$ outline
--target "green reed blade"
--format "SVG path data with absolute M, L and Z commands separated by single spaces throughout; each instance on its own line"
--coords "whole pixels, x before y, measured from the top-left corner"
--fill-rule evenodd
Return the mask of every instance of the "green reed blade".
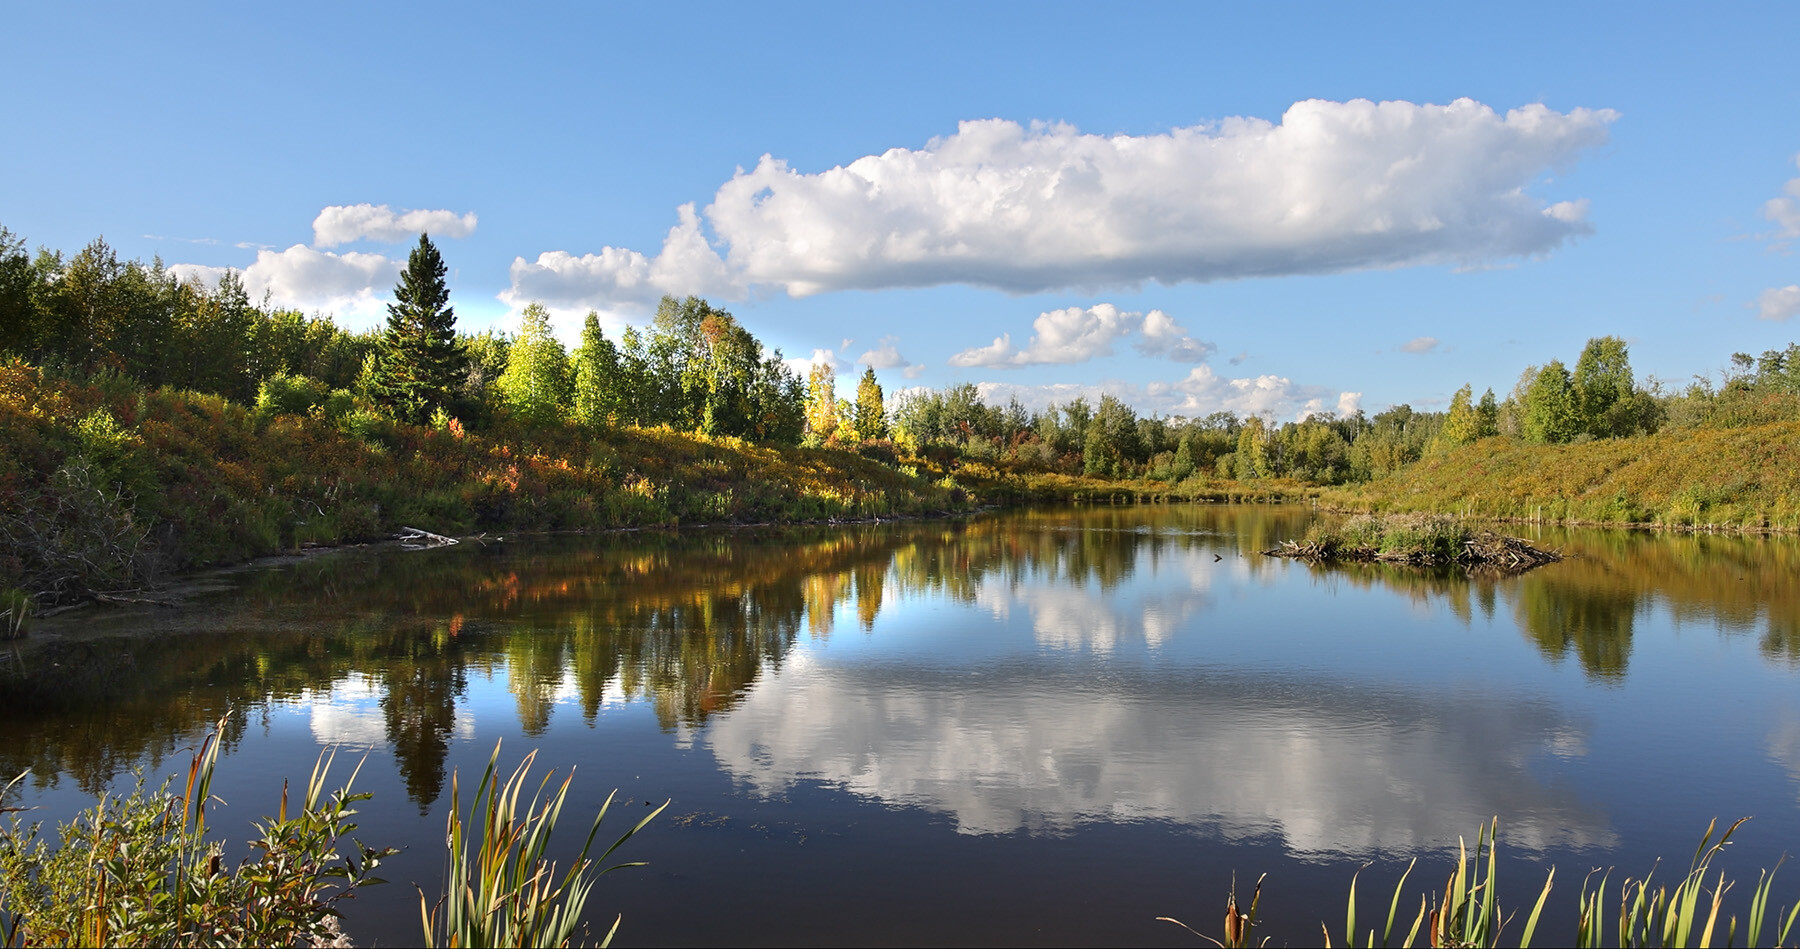
M 1542 910 L 1552 889 L 1555 871 L 1553 866 L 1547 876 L 1546 882 L 1534 907 L 1525 924 L 1520 943 L 1521 949 L 1528 949 Z
M 1421 904 L 1420 909 L 1402 945 L 1404 949 L 1410 949 L 1419 932 L 1421 925 L 1425 923 L 1428 917 L 1428 908 L 1426 895 L 1421 894 Z
M 1414 858 L 1403 873 L 1395 888 L 1382 937 L 1382 946 L 1386 947 L 1390 938 L 1399 900 L 1406 880 L 1418 860 Z

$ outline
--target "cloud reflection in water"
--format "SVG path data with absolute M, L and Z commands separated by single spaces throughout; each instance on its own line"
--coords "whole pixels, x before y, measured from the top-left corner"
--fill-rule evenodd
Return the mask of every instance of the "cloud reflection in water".
M 1581 727 L 1545 704 L 1466 694 L 1420 695 L 1352 688 L 1330 682 L 1194 670 L 1073 672 L 1064 664 L 1018 659 L 978 670 L 945 669 L 895 663 L 842 668 L 822 663 L 795 663 L 765 678 L 735 710 L 712 723 L 703 739 L 725 769 L 763 795 L 777 794 L 801 780 L 820 780 L 889 804 L 920 807 L 950 815 L 962 834 L 1060 833 L 1090 822 L 1160 820 L 1215 831 L 1230 839 L 1279 833 L 1293 852 L 1340 855 L 1439 848 L 1497 813 L 1503 815 L 1510 847 L 1536 851 L 1557 847 L 1608 847 L 1616 842 L 1603 816 L 1564 788 L 1543 785 L 1528 772 L 1531 758 L 1583 748 Z

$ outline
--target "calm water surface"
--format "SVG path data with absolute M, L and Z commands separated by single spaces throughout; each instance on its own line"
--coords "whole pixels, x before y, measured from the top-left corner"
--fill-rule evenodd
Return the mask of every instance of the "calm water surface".
M 416 941 L 418 884 L 435 891 L 450 772 L 478 773 L 498 739 L 507 763 L 536 747 L 539 767 L 577 768 L 575 813 L 589 812 L 616 786 L 630 812 L 674 800 L 627 853 L 652 865 L 606 877 L 591 904 L 598 932 L 622 911 L 621 944 L 1198 943 L 1159 914 L 1215 930 L 1231 880 L 1268 873 L 1261 915 L 1276 942 L 1315 943 L 1322 918 L 1339 927 L 1349 876 L 1365 863 L 1366 894 L 1390 887 L 1412 855 L 1439 882 L 1458 839 L 1497 814 L 1503 833 L 1502 898 L 1525 899 L 1554 863 L 1564 919 L 1589 868 L 1642 875 L 1658 856 L 1683 864 L 1710 819 L 1751 816 L 1724 866 L 1748 877 L 1800 845 L 1800 546 L 1790 539 L 1547 531 L 1538 540 L 1578 556 L 1514 579 L 1374 566 L 1325 569 L 1256 555 L 1315 517 L 1304 509 L 1202 505 L 1038 511 L 940 523 L 526 539 L 421 552 L 354 550 L 228 574 L 181 611 L 78 613 L 41 625 L 0 676 L 4 774 L 33 770 L 26 800 L 60 820 L 140 767 L 157 776 L 175 771 L 212 719 L 231 718 L 218 789 L 237 839 L 330 744 L 368 750 L 363 839 L 408 848 L 349 910 L 345 927 L 362 945 Z

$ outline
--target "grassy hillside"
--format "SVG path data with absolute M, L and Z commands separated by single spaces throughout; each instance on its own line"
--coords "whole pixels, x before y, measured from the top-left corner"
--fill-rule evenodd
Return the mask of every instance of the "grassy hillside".
M 1154 500 L 1270 500 L 1300 497 L 1311 489 L 1296 482 L 1122 482 L 1014 469 L 938 451 L 901 455 L 886 441 L 854 449 L 778 446 L 650 428 L 528 424 L 502 417 L 483 430 L 401 424 L 355 401 L 332 402 L 284 413 L 265 401 L 259 410 L 213 395 L 170 389 L 146 389 L 119 375 L 62 375 L 15 360 L 0 363 L 0 595 L 25 590 L 38 608 L 143 589 L 166 575 L 299 548 L 383 539 L 405 525 L 443 534 L 844 520 L 968 511 L 980 506 L 1054 502 L 1124 503 Z
M 929 463 L 885 463 L 847 451 L 772 447 L 653 429 L 499 428 L 483 433 L 405 425 L 357 408 L 301 414 L 260 413 L 219 397 L 167 389 L 147 391 L 124 379 L 70 380 L 17 361 L 0 365 L 0 591 L 18 587 L 37 595 L 40 605 L 142 586 L 155 576 L 305 546 L 377 539 L 405 524 L 444 534 L 862 518 L 965 510 L 980 500 Z
M 1351 510 L 1438 511 L 1484 517 L 1583 523 L 1642 524 L 1689 528 L 1800 530 L 1800 421 L 1735 428 L 1669 428 L 1652 435 L 1560 445 L 1532 444 L 1509 438 L 1492 438 L 1423 459 L 1392 474 L 1352 488 L 1327 489 L 1321 496 L 1324 503 Z

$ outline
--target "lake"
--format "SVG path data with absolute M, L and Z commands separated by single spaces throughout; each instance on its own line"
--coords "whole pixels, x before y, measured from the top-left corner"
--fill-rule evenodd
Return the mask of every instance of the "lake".
M 1500 818 L 1502 904 L 1529 903 L 1552 864 L 1558 880 L 1538 941 L 1566 941 L 1581 880 L 1591 868 L 1679 877 L 1710 819 L 1750 816 L 1723 860 L 1741 904 L 1758 874 L 1800 841 L 1800 540 L 1775 538 L 1513 528 L 1570 558 L 1515 578 L 1370 564 L 1325 568 L 1258 554 L 1322 516 L 1302 507 L 1193 504 L 1030 510 L 954 521 L 516 538 L 417 552 L 375 546 L 264 564 L 204 578 L 182 609 L 87 609 L 42 622 L 0 675 L 0 774 L 32 770 L 23 795 L 46 819 L 64 819 L 140 767 L 158 778 L 181 768 L 210 723 L 225 715 L 230 739 L 215 790 L 228 804 L 214 824 L 239 841 L 328 745 L 364 754 L 362 840 L 407 848 L 347 910 L 345 928 L 359 945 L 415 943 L 419 886 L 436 891 L 451 771 L 472 784 L 499 739 L 505 764 L 536 748 L 538 770 L 578 768 L 563 839 L 572 848 L 605 794 L 619 788 L 615 833 L 665 799 L 673 804 L 620 854 L 650 864 L 606 876 L 589 905 L 596 935 L 624 912 L 618 944 L 1204 944 L 1156 916 L 1175 916 L 1215 936 L 1234 875 L 1242 894 L 1265 872 L 1261 931 L 1280 943 L 1316 944 L 1322 920 L 1340 935 L 1350 876 L 1361 868 L 1362 919 L 1376 919 L 1409 858 L 1420 857 L 1408 897 L 1443 884 L 1459 839 Z M 1800 872 L 1778 876 L 1774 902 L 1794 905 Z

